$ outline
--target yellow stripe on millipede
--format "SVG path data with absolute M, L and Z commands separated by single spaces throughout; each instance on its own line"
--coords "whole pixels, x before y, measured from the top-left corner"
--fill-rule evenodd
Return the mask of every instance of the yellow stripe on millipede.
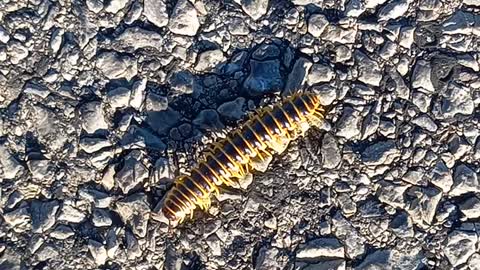
M 183 194 L 185 193 L 179 189 L 177 189 L 177 192 L 191 204 L 194 205 L 196 205 L 196 203 L 189 198 L 187 194 Z M 188 190 L 187 188 L 188 192 L 191 192 Z M 185 185 L 184 187 L 186 188 Z
M 216 185 L 211 183 L 210 179 L 209 179 L 203 174 L 202 174 L 198 168 L 194 168 L 191 170 L 198 173 L 196 174 L 199 174 L 205 181 L 210 187 L 212 190 L 216 190 L 217 189 Z
M 232 138 L 227 137 L 226 139 L 235 149 L 238 154 L 242 159 L 243 160 L 247 159 L 247 157 L 243 155 L 242 151 L 239 149 L 231 139 Z
M 289 102 L 293 107 L 296 112 L 297 113 L 300 120 L 300 121 L 304 121 L 305 119 L 303 115 L 298 109 L 296 105 L 292 102 L 292 100 L 289 101 Z

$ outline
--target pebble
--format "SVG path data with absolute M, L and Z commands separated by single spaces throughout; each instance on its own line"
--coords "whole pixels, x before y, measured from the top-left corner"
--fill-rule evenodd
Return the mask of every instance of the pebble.
M 341 155 L 340 150 L 338 144 L 336 140 L 331 134 L 327 133 L 326 133 L 324 137 L 323 137 L 321 150 L 323 167 L 327 169 L 332 169 L 336 167 L 340 164 L 341 160 Z
M 325 29 L 329 24 L 329 22 L 327 18 L 322 14 L 312 14 L 308 20 L 308 31 L 312 36 L 317 37 L 317 38 L 321 36 Z
M 24 169 L 24 168 L 18 160 L 11 154 L 9 150 L 6 146 L 5 144 L 0 144 L 0 163 L 2 166 L 0 170 L 2 173 L 4 179 L 11 179 L 15 178 L 18 173 Z
M 197 16 L 197 12 L 195 8 L 192 3 L 187 0 L 178 0 L 174 8 L 169 22 L 168 27 L 170 31 L 176 34 L 188 36 L 195 36 L 200 26 L 200 24 Z
M 138 186 L 145 180 L 148 178 L 149 172 L 141 160 L 144 155 L 138 150 L 134 150 L 127 155 L 124 160 L 124 164 L 121 170 L 115 174 L 115 181 L 120 188 L 124 194 L 128 194 L 132 190 Z
M 167 97 L 161 96 L 154 93 L 148 93 L 145 103 L 145 107 L 147 111 L 162 111 L 167 109 L 168 107 L 168 101 Z
M 466 263 L 468 259 L 471 255 L 475 253 L 476 248 L 475 247 L 478 240 L 478 236 L 475 232 L 454 230 L 448 234 L 446 244 L 442 246 L 443 251 L 449 262 L 455 267 L 462 264 Z
M 193 124 L 203 129 L 211 129 L 220 130 L 224 128 L 223 124 L 220 120 L 220 118 L 216 110 L 210 109 L 205 109 L 200 112 L 197 117 L 193 120 Z
M 145 0 L 144 2 L 144 6 L 143 13 L 147 19 L 149 21 L 156 26 L 160 28 L 166 26 L 168 23 L 168 19 L 167 8 L 164 0 Z
M 42 233 L 48 230 L 54 226 L 56 221 L 56 214 L 59 208 L 59 201 L 50 201 L 46 202 L 38 201 L 33 201 L 30 206 L 30 210 L 32 222 L 32 231 L 35 233 Z
M 302 89 L 305 82 L 310 69 L 312 65 L 311 61 L 304 57 L 300 57 L 295 63 L 289 75 L 288 75 L 286 84 L 283 93 L 285 95 L 290 95 L 294 93 L 298 92 Z
M 386 5 L 381 9 L 380 10 L 378 17 L 379 15 L 379 21 L 386 21 L 394 19 L 397 19 L 403 16 L 407 11 L 409 7 L 409 2 L 406 0 L 398 0 L 400 1 L 391 2 Z
M 46 98 L 50 93 L 50 92 L 47 87 L 42 84 L 31 82 L 27 82 L 24 87 L 23 90 L 24 93 L 38 96 L 42 98 Z
M 105 11 L 110 13 L 115 14 L 125 7 L 129 1 L 130 0 L 112 0 L 106 3 L 108 4 L 105 7 Z
M 104 148 L 109 147 L 112 145 L 110 141 L 104 138 L 88 137 L 82 137 L 80 140 L 79 144 L 80 148 L 86 152 L 87 153 L 94 153 Z
M 145 92 L 147 83 L 147 79 L 145 77 L 134 82 L 132 88 L 130 100 L 129 102 L 130 106 L 138 110 L 142 107 L 143 102 L 145 98 Z
M 278 91 L 283 88 L 284 82 L 283 84 L 284 79 L 280 71 L 280 61 L 277 59 L 273 60 L 261 61 L 253 60 L 253 58 L 250 62 L 250 72 L 243 85 L 249 95 L 254 96 L 258 96 Z
M 146 236 L 148 227 L 148 221 L 150 217 L 150 207 L 147 201 L 147 196 L 143 193 L 136 193 L 129 196 L 124 199 L 117 201 L 115 205 L 116 207 L 116 211 L 119 215 L 124 223 L 128 224 L 134 234 L 142 238 Z
M 244 12 L 254 20 L 258 20 L 264 15 L 267 13 L 269 2 L 269 0 L 235 0 L 235 2 L 239 4 L 242 8 Z
M 424 114 L 425 115 L 421 115 L 413 119 L 412 120 L 411 122 L 416 125 L 430 132 L 436 132 L 438 128 L 438 127 L 435 123 L 429 116 Z
M 308 73 L 307 82 L 310 85 L 312 85 L 324 82 L 330 82 L 335 76 L 335 74 L 331 67 L 327 65 L 319 64 L 314 64 L 311 69 L 309 75 Z
M 296 259 L 299 260 L 309 260 L 307 261 L 317 260 L 323 257 L 343 258 L 345 257 L 345 253 L 343 245 L 335 238 L 319 238 L 310 241 L 302 245 L 300 245 L 296 253 Z
M 231 120 L 237 120 L 241 119 L 244 114 L 246 104 L 246 100 L 242 97 L 239 97 L 235 99 L 235 100 L 223 103 L 223 104 L 218 107 L 218 112 L 221 116 Z
M 218 65 L 224 61 L 225 59 L 223 52 L 221 50 L 217 49 L 218 50 L 210 50 L 199 53 L 197 57 L 197 61 L 195 67 L 193 68 L 197 71 L 202 72 L 206 72 L 211 70 Z
M 163 46 L 164 42 L 164 37 L 160 34 L 154 31 L 151 31 L 143 28 L 137 27 L 128 27 L 112 41 L 117 46 L 124 48 L 132 48 L 136 50 L 144 48 L 150 48 L 158 50 Z
M 467 199 L 466 199 L 459 204 L 459 208 L 463 215 L 468 219 L 473 219 L 480 218 L 480 200 L 477 196 L 473 196 Z
M 414 223 L 426 229 L 433 225 L 433 221 L 435 216 L 438 205 L 442 197 L 442 191 L 434 187 L 420 187 L 414 186 L 407 191 L 407 195 L 409 199 L 407 211 L 412 219 Z
M 107 208 L 111 205 L 113 198 L 106 193 L 90 188 L 85 187 L 80 189 L 78 193 L 80 197 L 94 204 L 95 207 L 100 208 Z
M 50 234 L 50 236 L 56 239 L 60 240 L 64 240 L 69 238 L 75 235 L 75 232 L 72 230 L 70 226 L 62 225 L 58 225 Z
M 414 68 L 411 79 L 413 88 L 418 89 L 427 93 L 431 93 L 435 92 L 435 88 L 432 81 L 431 74 L 431 68 L 430 63 L 424 60 L 418 60 Z
M 446 92 L 443 96 L 441 103 L 441 111 L 444 117 L 448 118 L 452 118 L 457 114 L 467 115 L 471 115 L 475 109 L 475 105 L 469 91 L 469 89 L 452 83 L 449 84 Z
M 127 55 L 121 55 L 115 52 L 102 52 L 97 58 L 95 64 L 96 68 L 101 71 L 104 76 L 111 80 L 124 78 L 130 80 L 137 75 L 137 62 L 131 57 Z
M 107 252 L 104 246 L 99 242 L 90 239 L 89 241 L 88 239 L 88 249 L 90 253 L 94 260 L 95 264 L 99 266 L 105 264 L 108 257 Z
M 29 209 L 27 206 L 23 206 L 8 212 L 3 213 L 3 218 L 6 224 L 12 228 L 19 227 L 23 228 L 28 226 L 30 223 L 31 218 L 29 213 Z
M 342 115 L 338 121 L 336 125 L 337 131 L 336 135 L 348 139 L 352 139 L 360 135 L 360 125 L 362 120 L 361 117 L 357 111 L 350 107 L 345 107 Z
M 112 220 L 109 211 L 108 211 L 104 209 L 95 209 L 93 210 L 92 223 L 93 223 L 95 227 L 107 227 L 112 225 Z
M 337 98 L 337 94 L 336 89 L 329 84 L 324 84 L 320 85 L 316 85 L 312 87 L 311 86 L 311 91 L 320 97 L 320 104 L 324 106 L 327 106 L 333 103 Z
M 359 75 L 358 80 L 366 84 L 375 86 L 379 86 L 382 79 L 382 70 L 378 63 L 367 56 L 363 53 L 359 51 L 355 51 L 354 56 L 358 67 L 358 71 Z
M 449 195 L 455 197 L 470 192 L 480 192 L 480 185 L 477 174 L 471 168 L 464 164 L 460 164 L 454 169 L 453 184 L 452 188 L 450 191 Z
M 394 159 L 400 155 L 400 153 L 396 146 L 395 141 L 391 140 L 385 141 L 380 141 L 366 148 L 361 154 L 361 158 L 364 163 L 368 165 L 375 165 L 388 164 L 392 163 Z
M 80 223 L 84 220 L 86 216 L 83 212 L 72 206 L 67 204 L 63 204 L 62 208 L 58 217 L 59 222 L 60 221 L 65 221 L 71 223 Z
M 82 122 L 81 123 L 84 130 L 89 133 L 94 133 L 98 130 L 104 130 L 108 129 L 108 125 L 104 116 L 102 107 L 102 103 L 98 101 L 95 101 L 84 104 L 80 109 L 80 113 Z

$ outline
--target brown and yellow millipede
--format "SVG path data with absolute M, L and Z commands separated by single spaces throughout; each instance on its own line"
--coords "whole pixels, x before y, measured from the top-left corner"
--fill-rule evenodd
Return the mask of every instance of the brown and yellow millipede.
M 240 128 L 234 131 L 230 136 L 218 142 L 214 143 L 210 150 L 198 164 L 195 168 L 191 170 L 189 175 L 181 175 L 174 181 L 174 186 L 167 194 L 162 207 L 162 212 L 170 221 L 181 223 L 188 216 L 193 217 L 193 211 L 198 207 L 203 210 L 209 209 L 211 201 L 211 195 L 214 193 L 218 194 L 220 185 L 232 186 L 237 181 L 247 175 L 249 171 L 255 168 L 254 163 L 259 160 L 271 158 L 272 154 L 284 152 L 289 142 L 303 135 L 308 128 L 320 124 L 325 112 L 320 103 L 319 97 L 312 93 L 302 93 L 293 95 L 272 106 L 260 109 Z

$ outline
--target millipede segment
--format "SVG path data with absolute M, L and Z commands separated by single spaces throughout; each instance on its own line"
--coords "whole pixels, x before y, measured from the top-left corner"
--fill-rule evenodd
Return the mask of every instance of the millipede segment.
M 167 194 L 163 206 L 162 211 L 169 220 L 180 223 L 184 221 L 187 216 L 193 217 L 194 209 L 199 208 L 206 211 L 210 206 L 212 194 L 219 194 L 219 185 L 233 186 L 255 168 L 254 163 L 269 158 L 274 154 L 283 152 L 291 141 L 301 136 L 312 126 L 318 126 L 323 119 L 325 112 L 317 95 L 310 93 L 294 94 L 278 104 L 257 110 L 255 114 L 238 129 L 226 138 L 212 144 L 210 150 L 206 152 L 202 160 L 190 171 L 189 175 L 180 175 L 175 181 L 174 187 Z

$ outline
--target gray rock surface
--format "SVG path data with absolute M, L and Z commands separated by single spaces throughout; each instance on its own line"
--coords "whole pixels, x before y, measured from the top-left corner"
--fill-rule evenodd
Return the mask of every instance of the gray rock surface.
M 225 1 L 203 0 L 94 0 L 76 1 L 0 1 L 0 269 L 254 269 L 480 269 L 479 241 L 480 195 L 480 137 L 478 111 L 480 100 L 480 5 L 477 1 L 407 0 L 390 1 L 382 0 L 243 0 Z M 251 171 L 231 187 L 219 186 L 219 193 L 208 202 L 196 189 L 208 189 L 195 174 L 197 186 L 190 182 L 174 208 L 184 208 L 186 199 L 212 204 L 208 210 L 198 208 L 179 226 L 167 220 L 160 207 L 178 175 L 191 173 L 215 142 L 230 136 L 258 111 L 271 133 L 286 120 L 277 112 L 274 122 L 267 116 L 268 108 L 292 94 L 305 92 L 317 94 L 325 120 L 307 131 L 304 136 L 285 144 L 285 151 L 262 160 L 253 158 Z M 230 168 L 232 160 L 221 156 L 219 164 Z M 237 154 L 238 149 L 224 148 L 230 158 Z M 255 131 L 264 140 L 263 128 L 256 124 Z M 202 170 L 209 183 L 214 176 Z M 262 144 L 254 144 L 251 150 L 260 151 Z M 298 112 L 287 108 L 290 119 Z M 245 132 L 246 142 L 256 141 Z

